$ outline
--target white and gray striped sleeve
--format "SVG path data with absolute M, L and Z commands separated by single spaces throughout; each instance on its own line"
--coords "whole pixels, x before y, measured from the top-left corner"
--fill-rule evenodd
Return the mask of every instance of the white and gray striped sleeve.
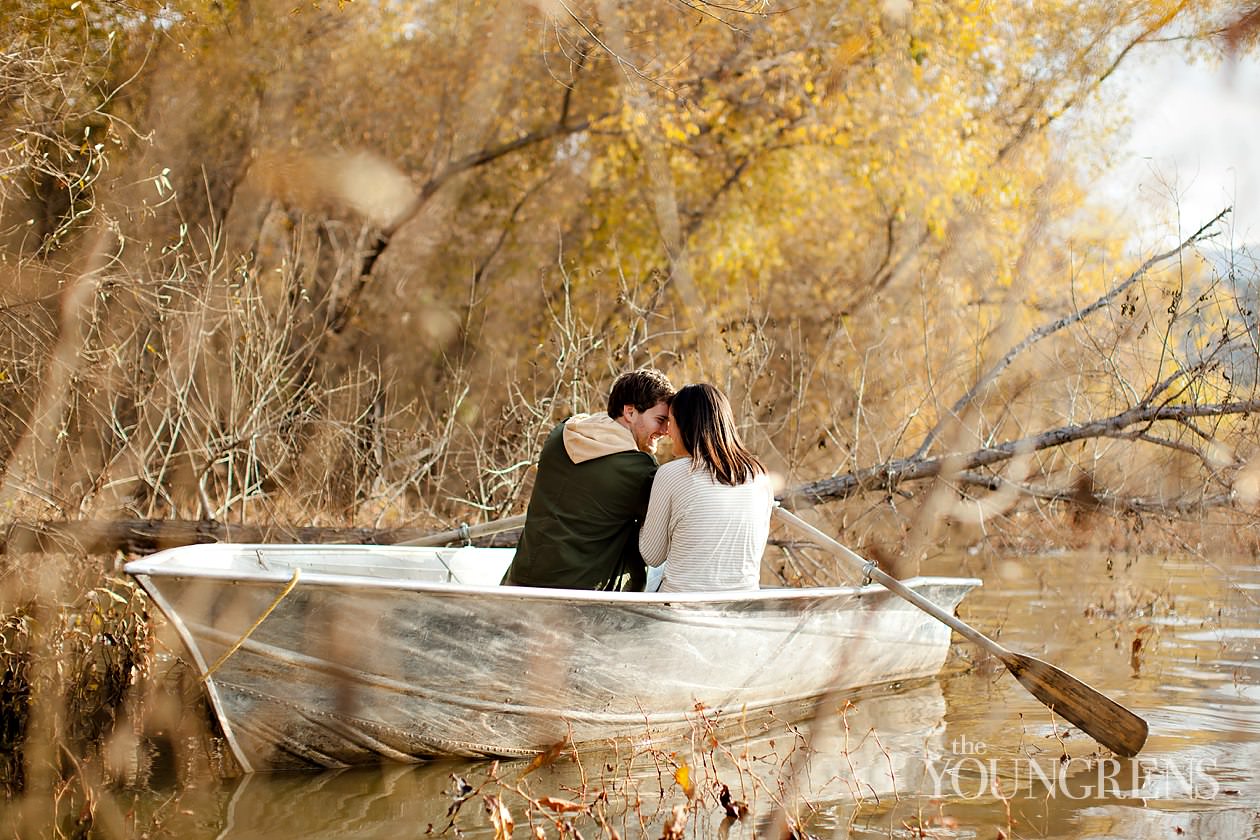
M 639 536 L 639 548 L 641 556 L 647 565 L 656 567 L 664 563 L 668 555 L 672 501 L 676 484 L 677 470 L 668 470 L 663 467 L 655 473 L 648 508 Z

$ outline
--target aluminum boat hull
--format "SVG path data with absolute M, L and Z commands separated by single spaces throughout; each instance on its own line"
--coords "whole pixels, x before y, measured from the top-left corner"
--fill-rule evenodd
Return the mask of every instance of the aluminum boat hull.
M 244 770 L 327 767 L 450 756 L 512 756 L 536 753 L 560 743 L 595 745 L 621 738 L 658 738 L 791 706 L 832 691 L 932 675 L 941 668 L 951 642 L 949 629 L 877 585 L 726 593 L 603 593 L 496 585 L 512 554 L 510 549 L 219 544 L 180 547 L 126 565 L 167 616 L 189 649 L 232 751 Z M 915 578 L 904 582 L 949 612 L 980 581 L 960 578 Z

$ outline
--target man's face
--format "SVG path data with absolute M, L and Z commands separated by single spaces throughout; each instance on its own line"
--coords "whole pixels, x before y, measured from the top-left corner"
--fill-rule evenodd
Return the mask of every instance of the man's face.
M 622 418 L 632 433 L 636 444 L 639 450 L 649 454 L 655 453 L 658 440 L 669 432 L 669 410 L 666 402 L 660 402 L 647 410 L 640 412 L 631 405 L 625 405 Z

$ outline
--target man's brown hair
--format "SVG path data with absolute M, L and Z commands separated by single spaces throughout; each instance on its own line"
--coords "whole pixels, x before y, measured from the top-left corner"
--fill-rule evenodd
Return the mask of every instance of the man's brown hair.
M 638 412 L 646 411 L 661 402 L 668 402 L 674 395 L 673 386 L 663 373 L 653 368 L 642 368 L 626 372 L 617 377 L 610 390 L 608 401 L 608 415 L 614 419 L 621 417 L 625 405 L 632 405 Z

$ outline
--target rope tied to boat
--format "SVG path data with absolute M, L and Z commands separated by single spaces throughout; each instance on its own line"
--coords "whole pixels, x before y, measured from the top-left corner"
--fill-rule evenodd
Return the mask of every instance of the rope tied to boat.
M 206 681 L 241 647 L 282 601 L 294 588 L 299 581 L 301 571 L 300 567 L 295 567 L 287 584 L 260 616 L 233 645 L 231 645 L 205 673 L 201 678 L 202 683 Z

